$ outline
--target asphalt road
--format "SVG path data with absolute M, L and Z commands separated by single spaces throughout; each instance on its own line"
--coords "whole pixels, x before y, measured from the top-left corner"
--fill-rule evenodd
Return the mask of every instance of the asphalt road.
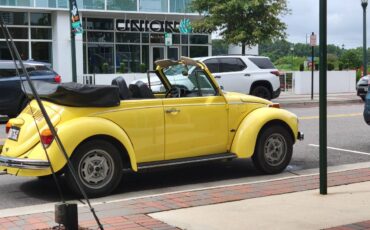
M 261 180 L 265 177 L 258 174 L 253 167 L 250 160 L 236 160 L 229 162 L 221 162 L 155 171 L 137 174 L 129 173 L 125 174 L 124 179 L 115 194 L 99 200 L 120 199 L 190 189 L 202 188 L 212 186 Z M 370 143 L 368 139 L 370 128 L 363 120 L 362 115 L 363 107 L 360 103 L 355 105 L 334 106 L 328 107 L 328 146 L 332 148 L 328 150 L 328 165 L 332 166 L 364 162 L 370 162 Z M 24 178 L 5 175 L 1 175 L 0 180 L 0 210 L 18 207 L 60 201 L 53 180 L 42 180 L 34 178 Z M 293 158 L 286 172 L 291 172 L 306 169 L 310 169 L 319 167 L 319 129 L 318 108 L 290 108 L 289 110 L 295 113 L 301 118 L 299 129 L 305 133 L 305 140 L 295 144 Z M 0 143 L 4 137 L 4 125 L 0 125 Z M 65 196 L 69 199 L 76 198 L 65 189 Z M 273 177 L 277 178 L 287 176 L 287 173 L 282 173 Z M 65 187 L 63 180 L 62 186 Z

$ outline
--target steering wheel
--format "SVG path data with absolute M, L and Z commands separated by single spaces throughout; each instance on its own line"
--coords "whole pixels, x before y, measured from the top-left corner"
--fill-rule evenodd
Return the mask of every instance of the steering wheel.
M 178 97 L 178 99 L 181 95 L 181 89 L 177 87 L 172 87 L 166 94 L 165 96 L 166 98 L 171 97 L 176 98 L 174 97 Z

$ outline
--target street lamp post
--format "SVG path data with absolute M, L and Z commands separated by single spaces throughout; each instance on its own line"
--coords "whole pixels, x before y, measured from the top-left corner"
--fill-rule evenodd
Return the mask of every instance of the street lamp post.
M 361 0 L 361 4 L 363 9 L 363 75 L 366 76 L 367 74 L 367 50 L 366 37 L 367 39 L 366 32 L 366 9 L 368 4 L 368 0 Z

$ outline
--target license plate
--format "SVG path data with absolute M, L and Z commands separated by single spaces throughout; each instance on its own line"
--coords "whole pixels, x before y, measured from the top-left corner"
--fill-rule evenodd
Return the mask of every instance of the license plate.
M 20 128 L 16 127 L 11 127 L 8 134 L 8 139 L 10 139 L 16 141 L 18 140 L 18 137 L 20 132 Z

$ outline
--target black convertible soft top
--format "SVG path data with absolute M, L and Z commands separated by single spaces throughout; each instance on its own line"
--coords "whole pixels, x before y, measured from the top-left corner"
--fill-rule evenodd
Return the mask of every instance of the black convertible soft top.
M 119 89 L 117 86 L 93 85 L 87 85 L 76 83 L 66 83 L 58 84 L 50 83 L 43 81 L 32 81 L 41 99 L 62 105 L 76 107 L 111 107 L 120 105 Z M 24 81 L 24 93 L 30 98 L 34 98 L 30 87 L 28 83 Z

